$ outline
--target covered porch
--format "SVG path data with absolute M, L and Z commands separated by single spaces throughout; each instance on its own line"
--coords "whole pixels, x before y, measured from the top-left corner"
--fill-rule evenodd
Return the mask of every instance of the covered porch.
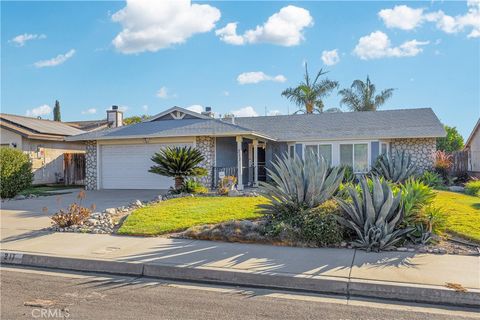
M 229 176 L 235 176 L 237 180 L 237 190 L 242 190 L 246 187 L 257 187 L 259 181 L 266 181 L 266 157 L 267 139 L 263 139 L 258 137 L 247 135 L 249 136 L 221 137 L 217 137 L 215 146 L 216 156 L 215 166 L 212 169 L 212 189 L 217 188 L 222 178 Z

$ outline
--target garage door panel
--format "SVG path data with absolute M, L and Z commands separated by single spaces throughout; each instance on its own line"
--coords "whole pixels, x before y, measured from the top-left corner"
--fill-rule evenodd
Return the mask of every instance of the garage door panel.
M 148 172 L 150 168 L 154 163 L 150 158 L 162 148 L 173 144 L 144 144 L 142 145 L 105 145 L 101 146 L 100 158 L 101 164 L 101 188 L 106 189 L 167 189 L 173 186 L 174 182 L 173 178 L 166 177 Z M 192 145 L 190 144 L 180 144 L 183 145 Z

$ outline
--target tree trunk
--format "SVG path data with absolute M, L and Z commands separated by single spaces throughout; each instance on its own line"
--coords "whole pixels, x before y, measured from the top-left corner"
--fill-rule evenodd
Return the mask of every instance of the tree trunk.
M 306 105 L 306 113 L 310 114 L 313 113 L 313 103 L 309 102 L 307 102 Z
M 184 179 L 183 177 L 177 176 L 179 177 L 175 177 L 175 190 L 179 190 L 181 187 L 183 183 Z

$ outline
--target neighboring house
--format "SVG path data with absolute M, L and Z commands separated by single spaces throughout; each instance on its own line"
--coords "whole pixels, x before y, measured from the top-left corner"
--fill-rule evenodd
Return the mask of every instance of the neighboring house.
M 28 155 L 32 162 L 32 167 L 34 175 L 33 184 L 55 183 L 63 180 L 64 170 L 64 153 L 84 153 L 85 147 L 84 143 L 65 141 L 65 137 L 76 135 L 84 133 L 84 131 L 74 128 L 64 123 L 60 122 L 7 114 L 0 114 L 0 138 L 2 147 L 9 147 L 16 148 L 23 151 Z
M 480 118 L 476 124 L 471 133 L 465 145 L 464 151 L 467 151 L 468 157 L 468 173 L 473 176 L 480 177 Z
M 92 131 L 101 130 L 109 128 L 109 122 L 105 119 L 103 120 L 99 120 L 81 121 L 63 122 L 66 124 L 77 129 L 85 131 Z
M 433 155 L 436 150 L 436 138 L 446 135 L 441 123 L 430 108 L 368 112 L 331 113 L 220 119 L 214 119 L 211 112 L 200 114 L 178 107 L 173 107 L 143 122 L 128 126 L 100 131 L 91 132 L 67 138 L 70 141 L 84 141 L 86 145 L 86 189 L 167 189 L 173 185 L 173 179 L 147 172 L 153 164 L 151 157 L 163 147 L 175 145 L 188 145 L 198 147 L 206 158 L 202 164 L 208 171 L 208 175 L 202 178 L 202 182 L 209 187 L 215 186 L 218 178 L 227 175 L 237 175 L 239 190 L 246 186 L 256 186 L 259 180 L 266 180 L 266 168 L 272 168 L 272 162 L 276 157 L 286 153 L 302 157 L 307 151 L 312 151 L 323 156 L 332 165 L 351 165 L 356 172 L 367 172 L 381 153 L 397 150 L 404 150 L 410 154 L 414 163 L 422 170 L 429 169 L 433 166 Z

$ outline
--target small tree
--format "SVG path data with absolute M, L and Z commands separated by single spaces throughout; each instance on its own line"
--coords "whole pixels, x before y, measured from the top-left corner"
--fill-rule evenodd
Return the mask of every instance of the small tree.
M 9 198 L 14 196 L 19 192 L 25 189 L 31 185 L 33 177 L 32 170 L 31 172 L 32 166 L 28 156 L 21 151 L 13 148 L 0 148 L 0 177 L 1 181 L 0 186 L 0 192 L 1 198 Z
M 204 157 L 198 149 L 184 146 L 185 147 L 168 147 L 162 149 L 150 159 L 157 164 L 152 166 L 149 171 L 150 172 L 161 175 L 175 178 L 175 189 L 179 191 L 186 177 L 195 177 L 204 176 L 208 173 L 205 168 L 198 166 L 204 159 Z
M 61 117 L 60 104 L 58 100 L 56 100 L 55 103 L 54 110 L 53 108 L 54 121 L 61 121 Z
M 462 136 L 460 135 L 455 127 L 450 127 L 446 125 L 444 127 L 447 133 L 446 137 L 438 138 L 437 139 L 436 146 L 437 144 L 437 150 L 439 150 L 447 152 L 453 152 L 458 151 L 463 149 L 464 145 L 464 141 Z
M 151 117 L 147 115 L 143 115 L 141 116 L 134 116 L 128 117 L 123 120 L 124 125 L 128 125 L 132 124 L 139 123 Z

